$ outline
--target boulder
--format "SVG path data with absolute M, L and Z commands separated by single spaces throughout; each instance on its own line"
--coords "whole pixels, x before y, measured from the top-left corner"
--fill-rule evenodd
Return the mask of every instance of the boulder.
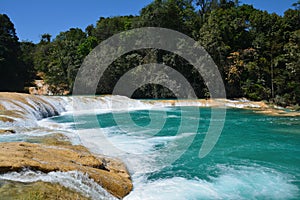
M 117 198 L 124 198 L 133 188 L 129 173 L 124 165 L 120 161 L 108 158 L 94 156 L 83 146 L 62 145 L 58 146 L 53 146 L 42 144 L 36 144 L 24 142 L 13 142 L 11 143 L 0 143 L 0 173 L 5 173 L 15 171 L 20 171 L 26 168 L 36 171 L 47 173 L 54 171 L 60 171 L 64 172 L 71 171 L 80 171 L 87 174 L 92 179 Z

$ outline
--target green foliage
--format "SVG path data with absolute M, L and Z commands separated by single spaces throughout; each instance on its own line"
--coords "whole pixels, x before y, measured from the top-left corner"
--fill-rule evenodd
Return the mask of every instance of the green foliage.
M 20 59 L 21 53 L 20 45 L 18 41 L 13 23 L 10 20 L 8 16 L 4 14 L 0 14 L 0 91 L 22 91 L 24 86 L 24 78 L 23 76 L 25 69 Z
M 98 45 L 97 39 L 95 37 L 91 36 L 87 38 L 84 42 L 79 45 L 77 49 L 78 49 L 78 54 L 84 58 L 85 57 Z
M 137 17 L 131 16 L 124 16 L 120 17 L 116 17 L 108 18 L 100 17 L 100 18 L 97 22 L 97 24 L 95 28 L 91 30 L 91 28 L 92 27 L 88 26 L 88 31 L 92 34 L 90 35 L 96 37 L 99 43 L 107 39 L 115 34 L 119 33 L 123 31 L 129 30 L 133 28 L 133 24 L 134 24 Z
M 36 50 L 35 55 L 35 67 L 37 71 L 41 72 L 42 76 L 46 83 L 50 85 L 54 93 L 58 94 L 62 94 L 66 91 L 70 91 L 72 88 L 78 70 L 83 60 L 84 56 L 86 56 L 95 43 L 93 38 L 86 38 L 86 34 L 80 29 L 71 28 L 70 31 L 62 32 L 55 38 L 53 42 L 46 41 L 42 39 Z
M 36 46 L 34 43 L 30 42 L 22 42 L 20 43 L 21 53 L 22 51 L 21 57 L 21 61 L 22 61 L 25 68 L 24 78 L 25 82 L 24 81 L 25 87 L 28 87 L 33 86 L 33 82 L 36 78 L 36 71 L 34 68 L 34 55 L 36 50 Z
M 190 36 L 197 23 L 197 16 L 194 8 L 191 1 L 187 0 L 166 0 L 164 1 L 160 0 L 156 0 L 141 10 L 141 15 L 139 21 L 138 26 L 143 27 L 161 27 L 179 31 L 184 33 Z

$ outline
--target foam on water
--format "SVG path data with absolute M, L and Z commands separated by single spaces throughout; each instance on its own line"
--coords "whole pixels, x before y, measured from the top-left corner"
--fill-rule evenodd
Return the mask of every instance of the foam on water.
M 154 171 L 157 167 L 154 165 L 155 161 L 155 156 L 151 155 L 151 151 L 152 153 L 154 148 L 154 143 L 146 139 L 142 137 L 134 136 L 128 136 L 124 134 L 119 134 L 113 135 L 112 133 L 116 132 L 113 127 L 111 128 L 99 129 L 79 130 L 75 131 L 80 135 L 85 137 L 80 137 L 81 143 L 89 149 L 92 153 L 105 155 L 117 157 L 122 159 L 126 164 L 128 168 L 131 173 L 144 173 Z M 147 157 L 144 155 L 147 154 Z
M 121 152 L 110 152 L 109 148 L 101 143 L 96 136 L 92 137 L 91 141 L 87 141 L 83 144 L 95 144 L 89 148 L 94 151 L 100 147 L 104 147 L 106 152 L 97 152 L 116 156 L 121 158 L 125 161 L 131 172 L 134 184 L 134 190 L 124 199 L 129 200 L 157 200 L 172 199 L 176 200 L 180 199 L 184 200 L 199 199 L 199 200 L 206 199 L 296 199 L 299 194 L 299 188 L 291 182 L 296 181 L 295 177 L 280 173 L 272 169 L 265 168 L 260 166 L 250 167 L 225 166 L 219 165 L 216 170 L 221 172 L 215 177 L 209 177 L 209 181 L 197 178 L 193 179 L 188 179 L 183 177 L 163 178 L 155 180 L 150 180 L 147 178 L 148 174 L 162 168 L 157 162 L 159 157 L 164 157 L 160 154 L 150 154 L 155 151 L 155 146 L 160 145 L 164 145 L 176 136 L 155 137 L 147 138 L 118 133 L 119 130 L 115 127 L 102 129 L 108 134 L 106 136 L 114 146 L 120 148 Z M 181 137 L 187 137 L 193 133 L 185 133 Z M 100 130 L 94 129 L 96 135 Z M 83 129 L 80 134 L 85 134 Z
M 162 179 L 151 181 L 142 176 L 134 178 L 135 189 L 124 199 L 129 200 L 162 200 L 166 199 L 171 200 L 176 200 L 180 199 L 185 200 L 220 199 L 283 199 L 281 200 L 290 199 L 297 199 L 297 195 L 299 194 L 299 189 L 294 185 L 290 183 L 290 177 L 286 177 L 285 175 L 272 171 L 265 171 L 265 169 L 259 168 L 246 168 L 242 167 L 239 169 L 235 169 L 226 167 L 222 167 L 222 173 L 217 177 L 211 177 L 210 181 L 198 179 L 189 180 L 181 177 L 177 177 Z
M 5 180 L 15 181 L 19 182 L 28 183 L 40 181 L 52 183 L 57 183 L 65 187 L 78 192 L 89 198 L 103 200 L 118 200 L 114 197 L 105 190 L 98 184 L 92 180 L 88 178 L 88 176 L 80 172 L 75 171 L 63 172 L 51 172 L 46 174 L 41 172 L 35 172 L 28 170 L 26 170 L 18 173 L 16 172 L 8 173 L 0 175 L 0 179 Z
M 114 127 L 80 130 L 76 130 L 76 131 L 80 138 L 81 143 L 85 146 L 92 152 L 98 154 L 102 154 L 117 157 L 122 159 L 126 164 L 129 170 L 132 174 L 147 173 L 159 170 L 166 165 L 162 162 L 158 165 L 159 160 L 161 160 L 166 157 L 172 158 L 172 155 L 177 156 L 175 150 L 170 156 L 168 152 L 160 151 L 169 144 L 177 139 L 177 142 L 181 140 L 184 142 L 187 138 L 192 137 L 196 134 L 194 133 L 182 133 L 177 135 L 171 136 L 159 136 L 149 137 L 147 133 L 154 130 L 149 129 L 144 130 L 144 132 L 128 132 L 125 134 L 118 128 L 114 126 Z

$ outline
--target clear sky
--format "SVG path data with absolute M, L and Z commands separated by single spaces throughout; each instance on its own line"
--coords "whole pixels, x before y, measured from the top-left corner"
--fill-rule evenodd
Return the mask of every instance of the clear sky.
M 35 42 L 39 42 L 41 34 L 45 33 L 49 33 L 55 37 L 59 32 L 68 30 L 70 28 L 80 28 L 84 30 L 88 25 L 93 24 L 102 16 L 104 17 L 128 15 L 138 15 L 140 10 L 153 1 L 151 0 L 83 0 L 50 0 L 46 1 L 40 0 L 0 0 L 0 13 L 8 15 L 14 24 L 17 32 L 17 34 L 21 41 L 26 40 Z M 240 0 L 242 3 L 253 4 L 255 8 L 266 10 L 270 12 L 275 12 L 281 15 L 298 0 Z

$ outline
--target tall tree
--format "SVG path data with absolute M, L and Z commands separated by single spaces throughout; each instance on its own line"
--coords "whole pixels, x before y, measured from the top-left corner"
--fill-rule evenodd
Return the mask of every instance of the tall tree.
M 73 84 L 78 70 L 83 60 L 83 57 L 78 49 L 86 40 L 86 34 L 80 29 L 76 28 L 72 28 L 66 32 L 62 32 L 51 42 L 48 40 L 45 41 L 42 39 L 39 45 L 35 54 L 35 66 L 37 71 L 41 72 L 43 78 L 47 84 L 49 84 L 51 89 L 54 94 L 61 94 L 72 89 Z
M 52 35 L 48 33 L 44 33 L 46 34 L 42 34 L 41 37 L 41 41 L 39 42 L 46 43 L 50 43 L 51 41 L 51 39 Z
M 161 27 L 179 31 L 189 35 L 191 35 L 192 30 L 191 26 L 195 25 L 194 21 L 196 20 L 196 16 L 194 11 L 194 7 L 192 6 L 192 2 L 188 0 L 156 0 L 141 10 L 140 22 L 138 26 L 147 27 Z
M 132 29 L 136 19 L 137 19 L 137 17 L 131 16 L 122 16 L 118 17 L 107 18 L 101 17 L 100 18 L 97 22 L 96 27 L 91 31 L 92 35 L 90 35 L 96 37 L 99 43 L 107 39 L 115 34 L 120 33 L 120 32 Z M 91 28 L 90 26 L 89 29 Z
M 298 0 L 298 1 L 292 4 L 293 7 L 294 5 L 295 9 L 296 10 L 300 10 L 300 0 Z
M 223 0 L 194 0 L 194 5 L 195 3 L 197 10 L 198 8 L 198 13 L 201 19 L 201 22 L 204 23 L 207 19 L 207 18 L 212 11 L 221 8 L 230 8 L 234 6 L 238 6 L 239 5 L 239 1 L 237 0 L 233 1 Z
M 24 65 L 25 69 L 24 77 L 25 83 L 25 87 L 29 87 L 33 86 L 33 82 L 36 78 L 36 75 L 37 73 L 34 67 L 34 55 L 36 50 L 36 46 L 34 43 L 25 41 L 20 43 L 21 53 L 22 51 L 21 58 L 22 64 Z
M 20 58 L 21 52 L 20 47 L 14 26 L 14 25 L 6 14 L 0 14 L 0 91 L 23 91 L 24 85 L 24 79 L 23 74 L 25 69 L 21 62 L 19 56 Z

